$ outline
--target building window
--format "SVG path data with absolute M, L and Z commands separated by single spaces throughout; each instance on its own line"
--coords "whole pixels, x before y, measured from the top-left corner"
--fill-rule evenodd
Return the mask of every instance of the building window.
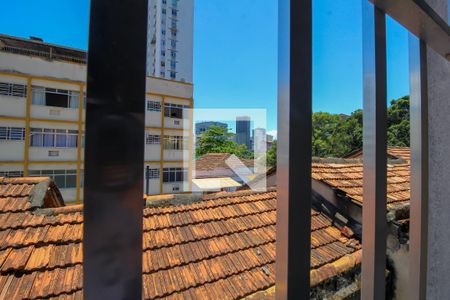
M 166 8 L 163 8 L 162 10 L 162 14 L 166 14 Z
M 171 56 L 172 58 L 176 58 L 176 52 L 175 51 L 171 51 Z
M 146 171 L 146 179 L 159 179 L 160 177 L 160 170 L 158 169 L 149 169 L 147 170 Z
M 0 127 L 0 140 L 10 140 L 17 141 L 24 140 L 25 138 L 25 130 L 24 128 L 16 127 Z
M 183 117 L 183 109 L 189 108 L 189 106 L 166 103 L 165 106 L 164 113 L 165 117 L 175 118 L 182 119 Z
M 27 91 L 27 86 L 25 85 L 20 84 L 8 83 L 0 82 L 0 95 L 10 96 L 19 97 L 26 97 Z
M 165 51 L 163 49 L 161 52 L 161 56 L 165 57 Z
M 32 86 L 32 104 L 37 105 L 41 105 L 57 107 L 66 108 L 71 108 L 75 109 L 79 107 L 79 99 L 80 93 L 76 91 L 72 91 L 57 89 L 40 87 Z
M 8 177 L 10 178 L 15 177 L 22 177 L 24 176 L 24 172 L 22 171 L 0 171 L 0 177 Z
M 160 65 L 161 63 L 161 67 L 165 67 L 165 61 L 161 61 Z
M 148 134 L 146 136 L 146 143 L 147 145 L 156 144 L 160 144 L 160 135 L 156 135 Z
M 180 150 L 187 149 L 187 138 L 186 138 L 182 136 L 164 136 L 164 149 L 169 150 Z
M 30 147 L 39 147 L 54 148 L 52 147 L 61 148 L 77 148 L 78 130 L 54 129 L 31 128 Z
M 179 168 L 164 168 L 163 173 L 163 181 L 164 183 L 177 182 L 182 182 L 186 180 L 188 178 L 187 173 L 187 169 Z
M 177 16 L 177 10 L 176 9 L 172 9 L 172 16 Z
M 171 47 L 175 49 L 176 47 L 176 41 L 175 40 L 171 40 Z
M 160 112 L 161 110 L 161 103 L 157 101 L 147 101 L 147 111 L 149 111 Z
M 170 75 L 171 79 L 175 79 L 176 77 L 176 72 L 170 72 Z
M 172 69 L 175 69 L 176 67 L 176 61 L 171 61 L 171 63 L 170 64 Z
M 29 172 L 29 176 L 36 177 L 49 177 L 55 182 L 58 187 L 62 189 L 67 188 L 76 188 L 76 170 L 30 170 Z

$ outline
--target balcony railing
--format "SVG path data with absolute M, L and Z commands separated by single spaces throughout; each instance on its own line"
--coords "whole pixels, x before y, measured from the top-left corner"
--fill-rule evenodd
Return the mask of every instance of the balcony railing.
M 115 298 L 120 296 L 139 299 L 142 291 L 142 229 L 143 151 L 143 142 L 145 107 L 141 104 L 145 98 L 145 65 L 147 18 L 147 0 L 92 0 L 89 50 L 86 158 L 85 164 L 84 291 L 86 299 Z M 363 0 L 364 62 L 364 181 L 362 295 L 362 299 L 383 299 L 385 294 L 386 226 L 386 62 L 385 14 L 389 15 L 410 30 L 411 135 L 411 242 L 410 267 L 411 299 L 424 299 L 426 286 L 428 173 L 427 80 L 427 45 L 442 56 L 450 60 L 450 33 L 448 25 L 422 0 L 370 0 Z M 279 0 L 279 18 L 278 133 L 278 180 L 276 290 L 277 299 L 309 299 L 310 277 L 311 151 L 312 75 L 312 0 Z

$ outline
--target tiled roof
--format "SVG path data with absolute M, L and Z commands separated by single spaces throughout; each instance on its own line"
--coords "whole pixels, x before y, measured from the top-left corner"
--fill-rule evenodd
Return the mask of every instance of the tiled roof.
M 403 159 L 407 161 L 411 160 L 410 159 L 410 148 L 408 147 L 388 147 L 387 152 L 389 157 L 395 159 Z M 362 149 L 358 149 L 358 150 L 352 152 L 346 155 L 345 158 L 351 159 L 352 158 L 362 158 Z
M 146 207 L 144 212 L 143 259 L 143 294 L 146 299 L 237 299 L 274 286 L 275 281 L 276 193 L 272 191 L 259 193 L 243 191 L 234 193 L 223 193 L 192 204 L 167 207 Z M 57 208 L 23 209 L 16 208 L 3 211 L 0 220 L 0 299 L 80 299 L 82 295 L 82 234 L 83 226 L 82 205 Z M 327 216 L 312 210 L 311 285 L 315 286 L 338 274 L 354 269 L 361 262 L 361 250 L 358 241 L 350 237 L 347 230 L 340 231 Z
M 10 213 L 32 209 L 34 207 L 59 207 L 64 205 L 64 202 L 60 192 L 54 183 L 49 178 L 45 177 L 10 178 L 0 177 L 0 218 L 6 216 Z
M 388 147 L 388 154 L 394 157 L 403 159 L 409 161 L 410 159 L 410 148 L 406 147 Z
M 226 160 L 230 158 L 233 154 L 225 153 L 208 153 L 195 160 L 195 164 L 196 178 L 202 178 L 225 177 L 234 177 L 235 175 L 231 168 L 226 164 Z M 239 159 L 244 165 L 250 168 L 254 167 L 254 161 L 250 159 Z
M 312 178 L 322 182 L 337 190 L 341 193 L 343 193 L 353 201 L 361 205 L 363 204 L 363 163 L 312 163 Z M 387 197 L 388 209 L 393 208 L 400 204 L 404 204 L 408 202 L 410 198 L 410 168 L 409 164 L 388 164 L 387 168 L 388 172 L 387 177 Z

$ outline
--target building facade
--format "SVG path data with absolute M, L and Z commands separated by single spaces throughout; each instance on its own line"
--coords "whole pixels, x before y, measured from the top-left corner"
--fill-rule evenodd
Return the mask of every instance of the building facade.
M 147 75 L 157 77 L 184 82 L 192 83 L 193 49 L 193 26 L 194 4 L 194 0 L 149 0 L 147 52 Z
M 255 128 L 253 131 L 253 140 L 252 138 L 253 144 L 253 148 L 252 148 L 256 155 L 257 154 L 265 154 L 267 149 L 267 140 L 266 129 L 262 128 Z
M 60 189 L 66 202 L 77 202 L 83 200 L 84 148 L 84 136 L 86 95 L 86 53 L 80 50 L 49 44 L 42 41 L 0 35 L 0 176 L 48 176 L 53 178 Z M 189 169 L 191 153 L 192 129 L 192 116 L 189 109 L 193 106 L 193 88 L 192 84 L 151 77 L 147 77 L 146 106 L 145 160 L 145 165 L 149 167 L 149 193 L 153 194 L 182 192 L 190 189 Z
M 252 149 L 250 131 L 251 124 L 249 123 L 251 122 L 250 117 L 246 116 L 238 116 L 236 119 L 236 142 L 239 144 L 245 144 L 250 151 Z

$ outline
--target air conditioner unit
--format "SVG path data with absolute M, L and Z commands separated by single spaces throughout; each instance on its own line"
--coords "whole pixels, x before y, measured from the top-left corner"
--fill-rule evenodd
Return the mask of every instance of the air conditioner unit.
M 174 120 L 174 125 L 180 125 L 180 121 L 178 120 Z
M 178 186 L 174 186 L 172 187 L 172 191 L 176 192 L 180 191 L 180 187 L 177 185 Z
M 50 109 L 49 111 L 49 115 L 54 116 L 60 116 L 61 112 L 59 109 Z
M 48 152 L 48 156 L 51 157 L 58 157 L 59 155 L 59 151 L 55 150 L 49 150 Z

